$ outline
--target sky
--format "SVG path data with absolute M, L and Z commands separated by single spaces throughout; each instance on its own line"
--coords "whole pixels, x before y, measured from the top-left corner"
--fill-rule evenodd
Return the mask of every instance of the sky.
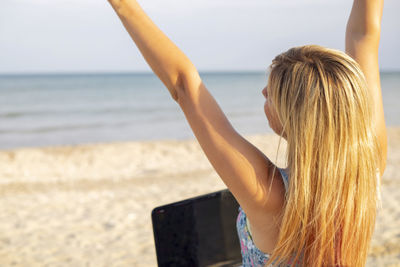
M 344 50 L 344 40 L 345 28 L 352 4 L 351 0 L 324 1 L 320 0 L 138 0 L 150 17 L 183 51 L 192 61 L 199 71 L 264 71 L 276 55 L 294 46 L 313 44 Z M 0 9 L 0 74 L 16 73 L 105 72 L 146 72 L 150 70 L 112 8 L 106 0 L 1 0 Z M 388 71 L 400 70 L 400 20 L 397 15 L 400 8 L 400 0 L 385 0 L 379 57 L 381 70 Z

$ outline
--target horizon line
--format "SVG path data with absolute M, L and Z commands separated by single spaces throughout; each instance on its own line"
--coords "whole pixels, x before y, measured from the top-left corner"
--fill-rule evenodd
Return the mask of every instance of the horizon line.
M 3 72 L 5 73 L 0 72 L 0 77 L 3 76 L 56 76 L 81 75 L 124 75 L 138 74 L 141 75 L 155 75 L 154 72 L 146 70 L 139 70 L 135 71 L 80 71 L 78 72 L 70 71 L 40 72 Z M 201 74 L 244 74 L 248 73 L 249 74 L 255 74 L 266 73 L 267 70 L 197 70 Z M 400 73 L 400 69 L 386 69 L 380 70 L 380 73 L 388 74 L 393 73 Z

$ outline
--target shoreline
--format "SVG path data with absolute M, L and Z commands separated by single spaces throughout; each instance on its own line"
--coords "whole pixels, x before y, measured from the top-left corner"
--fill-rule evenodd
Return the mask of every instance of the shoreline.
M 11 148 L 0 148 L 0 154 L 5 153 L 13 152 L 17 152 L 23 150 L 44 150 L 61 149 L 63 148 L 68 149 L 84 147 L 90 147 L 102 145 L 114 145 L 138 143 L 144 143 L 148 144 L 153 143 L 174 143 L 198 141 L 194 138 L 184 138 L 180 139 L 172 138 L 161 138 L 163 139 L 140 140 L 118 141 L 85 143 L 75 144 L 46 145 L 40 146 L 31 146 Z M 274 138 L 278 137 L 275 133 L 269 132 L 263 133 L 245 134 L 239 133 L 243 136 L 250 141 L 262 137 L 270 137 Z M 395 140 L 398 136 L 400 139 L 400 134 L 398 133 L 400 130 L 400 126 L 387 126 L 388 140 L 391 136 L 393 140 L 397 145 L 397 140 Z

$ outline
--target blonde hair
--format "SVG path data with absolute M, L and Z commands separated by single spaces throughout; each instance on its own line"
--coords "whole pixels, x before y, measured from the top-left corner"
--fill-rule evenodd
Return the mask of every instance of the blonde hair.
M 377 207 L 377 171 L 380 153 L 372 118 L 372 100 L 369 94 L 364 76 L 358 64 L 349 56 L 342 52 L 314 45 L 293 48 L 277 56 L 272 62 L 267 89 L 270 100 L 282 125 L 282 135 L 287 139 L 287 162 L 289 173 L 289 187 L 284 208 L 282 212 L 282 222 L 277 245 L 266 265 L 276 262 L 306 266 L 365 266 L 370 241 L 374 230 Z

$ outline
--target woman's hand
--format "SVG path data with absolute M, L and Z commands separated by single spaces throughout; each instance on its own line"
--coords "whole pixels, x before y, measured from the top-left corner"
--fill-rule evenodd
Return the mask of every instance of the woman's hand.
M 124 8 L 128 8 L 126 9 L 125 10 L 129 9 L 129 7 L 133 7 L 134 5 L 138 5 L 137 1 L 135 0 L 108 0 L 108 1 L 116 12 L 118 13 L 116 14 L 122 14 L 120 13 L 124 11 L 123 7 Z

